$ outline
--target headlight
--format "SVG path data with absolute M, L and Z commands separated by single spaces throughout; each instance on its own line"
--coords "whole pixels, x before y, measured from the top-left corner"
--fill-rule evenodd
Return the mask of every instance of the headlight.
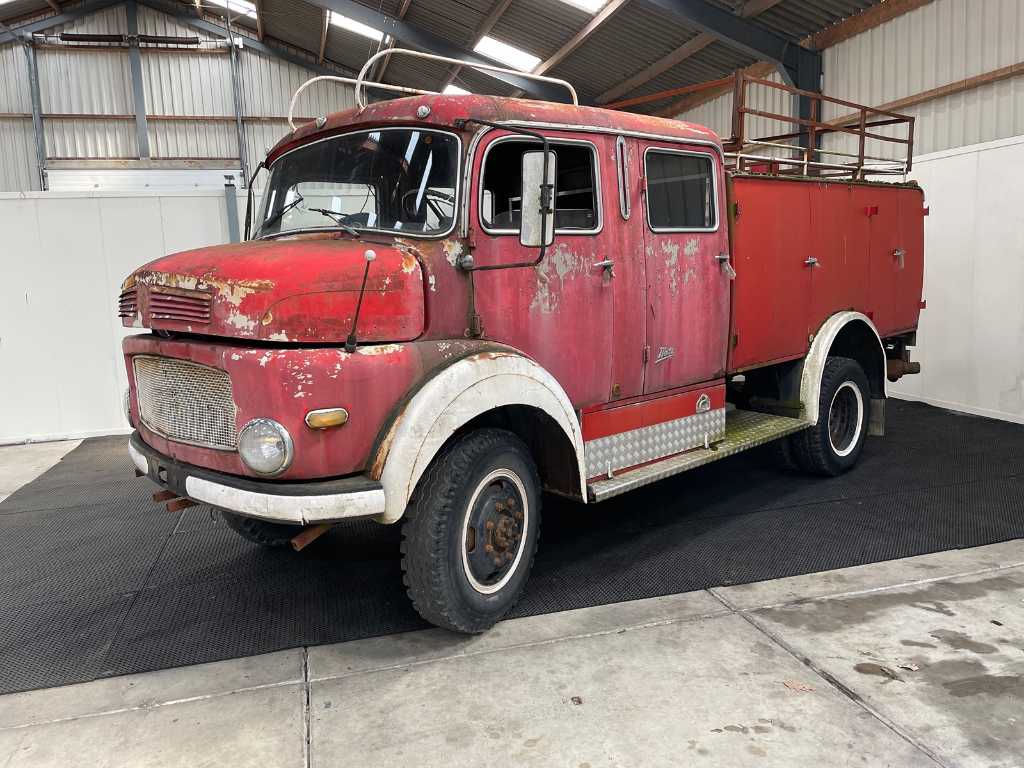
M 282 473 L 290 466 L 293 456 L 293 442 L 288 432 L 282 425 L 271 419 L 258 418 L 251 421 L 241 430 L 238 440 L 238 450 L 243 461 L 252 471 L 265 476 L 273 476 Z

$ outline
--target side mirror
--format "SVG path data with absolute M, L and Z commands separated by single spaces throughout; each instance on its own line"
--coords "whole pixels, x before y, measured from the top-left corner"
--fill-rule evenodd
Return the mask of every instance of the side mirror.
M 552 244 L 554 237 L 554 212 L 556 165 L 556 154 L 551 151 L 529 151 L 522 154 L 522 170 L 520 244 L 529 247 L 545 247 Z

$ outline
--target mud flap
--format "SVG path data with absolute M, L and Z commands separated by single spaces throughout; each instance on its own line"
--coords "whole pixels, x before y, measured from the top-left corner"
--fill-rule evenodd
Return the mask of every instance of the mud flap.
M 886 398 L 872 398 L 870 409 L 868 429 L 868 435 L 881 437 L 885 436 L 885 416 Z

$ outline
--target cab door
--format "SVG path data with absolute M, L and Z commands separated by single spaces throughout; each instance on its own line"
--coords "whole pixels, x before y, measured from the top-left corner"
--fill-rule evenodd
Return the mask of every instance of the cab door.
M 475 271 L 472 276 L 477 311 L 481 318 L 485 337 L 514 347 L 533 357 L 558 380 L 575 406 L 584 407 L 613 400 L 613 361 L 614 357 L 613 316 L 618 242 L 606 219 L 618 208 L 607 210 L 607 199 L 616 192 L 602 183 L 602 170 L 614 157 L 605 136 L 581 138 L 552 131 L 548 136 L 556 161 L 554 240 L 537 266 Z M 475 155 L 470 210 L 474 262 L 479 267 L 533 261 L 540 249 L 523 247 L 519 241 L 522 153 L 541 149 L 538 139 L 498 130 L 488 133 Z M 614 180 L 614 164 L 609 169 Z
M 645 226 L 644 233 L 647 292 L 645 309 L 647 349 L 643 392 L 650 393 L 724 377 L 729 325 L 729 273 L 718 256 L 728 254 L 727 229 L 724 222 L 725 204 L 720 156 L 710 151 L 663 142 L 641 142 Z

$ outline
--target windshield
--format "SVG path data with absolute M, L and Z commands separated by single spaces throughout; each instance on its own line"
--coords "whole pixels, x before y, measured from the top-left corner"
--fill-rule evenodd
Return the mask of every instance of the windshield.
M 308 229 L 369 229 L 425 235 L 445 235 L 452 227 L 455 215 L 459 157 L 457 137 L 437 131 L 397 128 L 353 133 L 316 142 L 285 154 L 273 164 L 265 192 L 262 215 L 259 221 L 257 237 Z

